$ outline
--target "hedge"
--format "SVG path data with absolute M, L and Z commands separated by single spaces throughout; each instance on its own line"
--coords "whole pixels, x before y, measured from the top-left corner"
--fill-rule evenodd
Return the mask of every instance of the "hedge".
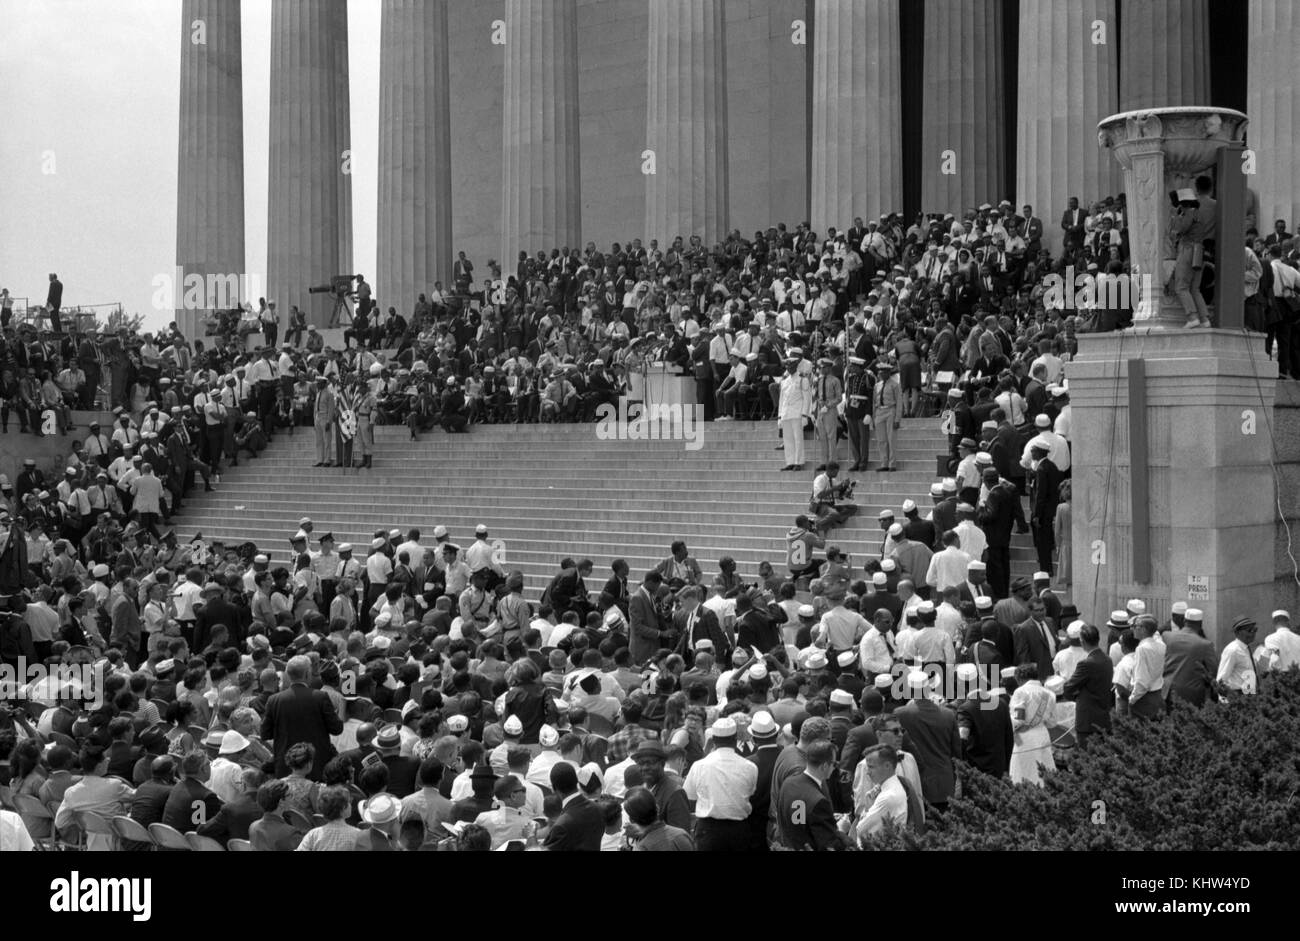
M 1011 785 L 1009 778 L 995 779 L 965 764 L 959 770 L 963 796 L 952 801 L 944 817 L 931 817 L 925 836 L 891 829 L 870 840 L 867 848 L 901 850 L 1122 850 L 1126 851 L 1293 850 L 1300 845 L 1300 671 L 1265 677 L 1259 695 L 1239 696 L 1198 709 L 1181 702 L 1172 714 L 1156 721 L 1117 720 L 1113 732 L 1085 749 L 1071 749 L 1066 766 L 1046 777 L 1045 786 Z

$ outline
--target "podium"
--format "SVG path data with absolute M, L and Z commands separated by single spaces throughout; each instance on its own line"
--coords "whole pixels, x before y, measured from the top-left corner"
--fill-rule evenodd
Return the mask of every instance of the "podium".
M 663 363 L 654 363 L 646 366 L 643 372 L 629 373 L 629 400 L 642 403 L 647 406 L 675 406 L 690 407 L 696 404 L 696 382 L 693 376 L 680 374 L 677 368 Z

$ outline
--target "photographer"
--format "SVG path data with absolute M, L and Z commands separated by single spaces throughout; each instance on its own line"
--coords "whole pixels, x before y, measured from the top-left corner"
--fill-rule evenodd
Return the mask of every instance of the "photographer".
M 840 525 L 857 513 L 858 507 L 852 501 L 855 482 L 851 480 L 836 482 L 839 470 L 838 462 L 831 461 L 814 479 L 810 504 L 810 511 L 816 515 L 816 527 L 820 535 Z

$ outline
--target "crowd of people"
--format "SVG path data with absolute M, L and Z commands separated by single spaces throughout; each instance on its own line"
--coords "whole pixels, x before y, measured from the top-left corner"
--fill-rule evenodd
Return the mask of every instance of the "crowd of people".
M 1063 215 L 1064 255 L 1049 256 L 1034 209 L 986 204 L 955 218 L 887 216 L 823 235 L 782 226 L 706 248 L 699 239 L 522 255 L 506 278 L 494 263 L 479 291 L 462 253 L 452 289 L 421 296 L 409 320 L 391 307 L 386 321 L 363 278 L 343 349 L 331 349 L 296 310 L 281 345 L 273 305 L 213 319 L 210 335 L 4 331 L 5 382 L 54 382 L 49 400 L 4 394 L 26 431 L 78 434 L 56 483 L 29 461 L 0 511 L 0 667 L 6 670 L 0 737 L 4 846 L 148 847 L 134 828 L 112 836 L 90 814 L 201 835 L 229 848 L 268 850 L 544 849 L 741 850 L 863 848 L 886 827 L 921 829 L 957 794 L 957 763 L 1030 784 L 1109 727 L 1112 713 L 1157 718 L 1173 702 L 1253 693 L 1259 673 L 1297 664 L 1297 642 L 1283 610 L 1261 644 L 1248 618 L 1233 623 L 1235 641 L 1217 655 L 1198 611 L 1177 605 L 1171 622 L 1159 625 L 1141 602 L 1086 620 L 1052 588 L 1068 580 L 1070 425 L 1066 368 L 1081 332 L 1124 325 L 1124 312 L 1060 310 L 1045 303 L 1044 275 L 1080 266 L 1094 277 L 1124 274 L 1128 253 L 1123 197 Z M 461 431 L 473 422 L 584 421 L 655 361 L 693 373 L 708 418 L 776 418 L 786 469 L 802 468 L 808 428 L 821 459 L 809 509 L 787 534 L 786 573 L 764 564 L 750 582 L 724 557 L 710 579 L 682 542 L 638 582 L 620 559 L 597 590 L 591 561 L 565 559 L 539 600 L 524 598 L 524 578 L 498 562 L 483 526 L 461 547 L 444 528 L 379 530 L 358 552 L 304 518 L 289 539 L 290 565 L 272 565 L 265 547 L 182 542 L 165 525 L 197 480 L 219 485 L 223 462 L 255 457 L 273 435 L 315 425 L 318 465 L 370 464 L 375 423 Z M 894 433 L 903 417 L 930 414 L 945 428 L 953 454 L 925 516 L 915 500 L 880 515 L 880 541 L 855 562 L 825 536 L 851 513 L 849 481 L 839 479 L 839 440 L 847 437 L 853 472 L 866 471 L 874 431 L 881 473 L 895 469 Z M 1012 578 L 1010 536 L 1032 530 L 1040 572 Z M 115 428 L 72 429 L 71 407 L 112 407 Z M 1290 272 L 1296 249 L 1282 224 L 1265 249 Z M 1196 289 L 1212 290 L 1200 252 Z

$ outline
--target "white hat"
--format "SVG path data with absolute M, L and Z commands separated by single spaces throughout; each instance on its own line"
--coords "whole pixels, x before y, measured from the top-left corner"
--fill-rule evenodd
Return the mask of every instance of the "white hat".
M 710 730 L 714 737 L 731 737 L 737 735 L 737 727 L 735 721 L 728 717 L 724 717 L 717 720 L 713 725 Z
M 707 638 L 702 638 L 695 643 L 694 648 L 697 651 L 712 651 L 715 647 L 713 641 Z
M 816 649 L 805 658 L 804 665 L 806 669 L 822 669 L 826 668 L 828 662 L 824 652 L 820 649 Z
M 375 537 L 371 543 L 371 548 L 376 549 L 381 548 L 385 544 L 385 540 L 381 537 Z
M 1065 685 L 1065 678 L 1058 674 L 1050 677 L 1045 681 L 1044 686 L 1047 690 L 1057 696 L 1063 695 Z
M 312 520 L 308 517 L 304 517 L 300 519 L 299 524 L 300 527 L 312 524 Z
M 942 482 L 943 493 L 954 493 L 958 490 L 955 478 L 945 478 Z
M 1199 609 L 1190 608 L 1186 611 L 1185 620 L 1188 621 L 1201 622 L 1203 619 L 1203 612 Z
M 956 676 L 960 679 L 968 682 L 977 678 L 978 674 L 978 667 L 973 663 L 959 663 L 956 668 Z
M 768 671 L 765 665 L 761 662 L 754 664 L 747 672 L 747 677 L 751 680 L 759 680 L 766 679 L 768 675 Z
M 918 670 L 913 670 L 907 674 L 907 683 L 908 687 L 914 690 L 925 688 L 929 681 L 929 677 L 925 672 Z
M 269 557 L 264 554 L 259 554 L 254 557 L 253 562 L 256 564 L 269 564 Z
M 232 729 L 225 732 L 222 737 L 219 749 L 219 755 L 235 754 L 249 747 L 250 741 L 240 733 Z
M 796 611 L 799 618 L 813 618 L 816 614 L 815 608 L 809 604 L 801 604 Z
M 993 462 L 992 455 L 988 452 L 982 451 L 976 453 L 976 461 L 977 465 L 981 465 L 992 466 Z
M 475 533 L 481 535 L 485 535 L 488 533 L 488 529 L 485 524 L 478 524 L 475 529 Z
M 1171 608 L 1171 615 L 1185 615 L 1188 609 L 1188 606 L 1186 602 L 1179 601 L 1174 603 Z
M 987 567 L 985 563 L 981 561 L 975 560 L 968 563 L 968 572 L 986 571 Z
M 589 786 L 593 780 L 599 781 L 602 786 L 604 782 L 603 773 L 597 763 L 593 762 L 589 762 L 578 769 L 577 776 L 580 785 L 585 788 Z
M 164 674 L 174 669 L 175 664 L 175 660 L 169 658 L 157 662 L 154 667 L 155 675 Z
M 896 537 L 902 535 L 903 531 L 902 525 L 898 523 L 895 523 L 889 527 L 888 534 L 892 537 Z M 890 559 L 885 561 L 891 561 Z
M 1181 189 L 1177 190 L 1177 199 L 1179 202 L 1194 201 L 1197 199 L 1194 189 L 1186 188 Z
M 842 668 L 847 668 L 853 664 L 857 657 L 856 651 L 852 650 L 847 650 L 837 655 L 837 664 Z
M 875 676 L 873 683 L 877 689 L 887 689 L 891 687 L 893 683 L 893 678 L 892 674 L 886 673 L 880 673 Z
M 977 610 L 982 611 L 991 610 L 994 606 L 994 602 L 992 598 L 988 596 L 981 596 L 976 599 L 976 606 Z
M 381 651 L 386 651 L 391 647 L 392 639 L 385 635 L 377 635 L 371 645 L 375 649 Z M 389 612 L 385 612 L 378 617 L 375 622 L 377 626 L 380 618 L 388 615 L 388 622 L 391 623 L 392 618 Z
M 765 710 L 760 710 L 751 717 L 750 732 L 751 736 L 762 738 L 777 735 L 778 727 L 770 713 Z
M 523 731 L 522 723 L 518 716 L 512 715 L 506 719 L 503 725 L 503 731 L 506 735 L 511 736 L 521 735 Z
M 448 534 L 447 528 L 443 525 L 438 525 L 434 530 L 433 534 L 435 539 L 445 538 Z
M 878 519 L 881 520 L 890 519 L 894 518 L 894 514 L 892 510 L 885 509 L 881 511 L 878 515 Z
M 840 689 L 836 689 L 831 692 L 829 699 L 832 705 L 848 706 L 850 707 L 854 705 L 853 695 L 846 690 Z
M 110 568 L 105 564 L 101 563 L 94 566 L 91 572 L 92 577 L 97 579 L 108 577 L 110 573 Z
M 1038 414 L 1035 419 L 1035 426 L 1039 428 L 1050 428 L 1052 424 L 1051 420 L 1047 414 Z
M 448 729 L 452 732 L 458 734 L 467 731 L 469 727 L 469 721 L 468 717 L 462 714 L 457 714 L 449 717 L 447 720 Z
M 1050 581 L 1052 577 L 1048 573 L 1041 571 L 1033 573 L 1032 579 L 1034 582 L 1043 581 Z
M 1285 619 L 1289 621 L 1290 619 L 1289 613 L 1284 610 L 1280 609 L 1272 612 L 1271 619 L 1274 620 Z
M 1069 639 L 1073 640 L 1081 638 L 1081 629 L 1083 625 L 1084 621 L 1073 621 L 1067 628 L 1066 632 Z
M 914 501 L 908 498 L 902 505 L 902 510 L 905 514 L 910 513 L 916 509 L 916 505 Z
M 878 587 L 887 585 L 888 578 L 885 572 L 881 571 L 872 574 L 872 584 Z
M 1126 604 L 1126 608 L 1129 613 L 1134 616 L 1140 616 L 1146 614 L 1146 605 L 1141 599 L 1130 599 Z
M 892 558 L 887 558 L 881 561 L 881 570 L 886 573 L 892 572 L 897 569 L 897 562 Z
M 344 554 L 349 553 L 353 551 L 353 547 L 351 543 L 343 543 L 338 546 L 337 550 L 339 554 Z
M 930 487 L 930 492 L 932 496 L 941 496 L 943 492 L 942 482 L 935 482 Z
M 550 747 L 556 745 L 559 740 L 559 735 L 557 730 L 549 724 L 544 724 L 541 729 L 539 735 L 539 743 L 544 747 Z
M 934 613 L 935 607 L 931 601 L 926 600 L 921 602 L 917 607 L 918 614 L 927 614 Z
M 399 799 L 386 792 L 379 792 L 361 804 L 360 811 L 361 819 L 367 823 L 380 825 L 390 823 L 398 818 L 402 810 L 402 804 Z

